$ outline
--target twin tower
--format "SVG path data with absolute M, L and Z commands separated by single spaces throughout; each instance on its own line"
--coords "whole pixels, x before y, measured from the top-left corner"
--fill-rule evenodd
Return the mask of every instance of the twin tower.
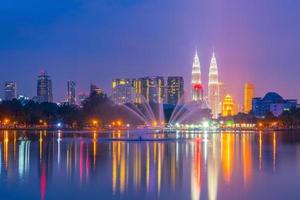
M 210 64 L 209 72 L 208 91 L 208 98 L 207 96 L 208 104 L 209 106 L 212 111 L 213 118 L 218 118 L 218 116 L 221 111 L 220 87 L 220 83 L 218 77 L 218 68 L 215 53 L 213 53 Z M 192 91 L 192 101 L 197 103 L 201 103 L 205 102 L 204 94 L 204 90 L 201 79 L 201 68 L 200 61 L 198 56 L 198 52 L 196 51 L 193 64 L 192 71 L 192 77 L 191 81 Z

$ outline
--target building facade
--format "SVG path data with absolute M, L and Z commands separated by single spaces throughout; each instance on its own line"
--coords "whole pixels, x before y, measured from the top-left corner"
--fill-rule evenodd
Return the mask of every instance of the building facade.
M 252 109 L 252 99 L 254 98 L 255 92 L 255 88 L 254 84 L 250 83 L 245 83 L 244 88 L 244 111 L 245 113 L 249 113 Z
M 90 95 L 94 93 L 98 95 L 103 94 L 103 92 L 102 88 L 101 88 L 94 84 L 91 84 L 90 87 Z
M 201 79 L 201 69 L 200 62 L 197 51 L 196 51 L 192 68 L 192 78 L 191 82 L 192 92 L 191 90 L 192 97 L 192 101 L 195 102 L 199 103 L 203 101 L 203 87 Z
M 112 93 L 113 91 L 112 100 L 117 104 L 121 104 L 130 103 L 134 101 L 134 89 L 132 83 L 133 82 L 129 79 L 114 79 L 112 82 Z
M 142 80 L 140 79 L 132 79 L 132 84 L 134 91 L 134 101 L 133 99 L 134 103 L 140 104 L 141 102 L 142 104 Z
M 217 119 L 219 114 L 221 111 L 220 90 L 220 86 L 218 74 L 218 68 L 216 58 L 214 53 L 213 53 L 210 65 L 209 72 L 208 91 L 208 104 L 212 111 L 212 117 L 215 119 Z
M 85 100 L 89 98 L 89 95 L 84 93 L 80 93 L 78 96 L 78 104 L 81 105 L 82 105 L 82 104 Z
M 223 101 L 222 106 L 222 115 L 223 117 L 232 116 L 235 114 L 234 108 L 235 106 L 233 99 L 230 95 L 226 95 Z
M 150 103 L 164 103 L 165 97 L 165 82 L 164 77 L 158 76 L 154 76 L 152 77 L 144 77 L 140 79 L 141 81 L 141 93 L 145 100 L 146 101 Z
M 37 84 L 37 101 L 40 102 L 53 102 L 52 85 L 52 80 L 51 80 L 49 75 L 45 72 L 41 72 L 38 77 Z
M 293 108 L 297 108 L 297 100 L 295 99 L 284 99 L 278 94 L 274 92 L 268 92 L 263 98 L 257 97 L 258 98 L 253 98 L 252 103 L 253 114 L 257 117 L 259 118 L 263 118 L 265 117 L 267 113 L 271 113 L 275 116 L 277 117 L 281 115 L 284 111 L 288 111 Z
M 167 87 L 166 85 L 167 91 L 166 97 L 167 99 L 167 103 L 175 105 L 180 102 L 181 103 L 183 103 L 184 93 L 184 82 L 183 77 L 177 77 L 173 76 L 175 77 L 168 77 L 167 80 Z
M 17 98 L 17 87 L 16 82 L 12 81 L 6 81 L 4 84 L 4 100 L 12 100 Z
M 76 83 L 73 81 L 68 81 L 67 84 L 67 101 L 68 103 L 73 105 L 76 104 Z

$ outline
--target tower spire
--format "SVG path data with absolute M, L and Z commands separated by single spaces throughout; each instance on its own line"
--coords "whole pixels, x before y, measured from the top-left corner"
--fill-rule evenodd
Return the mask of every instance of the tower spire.
M 203 90 L 201 78 L 201 69 L 200 60 L 199 58 L 197 48 L 194 56 L 194 60 L 192 68 L 192 78 L 191 82 L 192 86 L 192 101 L 200 102 L 203 98 Z
M 220 85 L 218 77 L 218 69 L 217 62 L 214 50 L 213 52 L 210 65 L 209 72 L 208 91 L 208 103 L 212 111 L 213 117 L 213 118 L 217 118 L 219 113 L 220 113 Z

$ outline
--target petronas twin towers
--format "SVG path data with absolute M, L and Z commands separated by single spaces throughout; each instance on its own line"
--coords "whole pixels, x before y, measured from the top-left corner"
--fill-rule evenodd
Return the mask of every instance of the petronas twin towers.
M 212 111 L 213 118 L 217 118 L 221 110 L 220 88 L 220 84 L 218 76 L 218 68 L 215 53 L 213 53 L 210 64 L 209 72 L 208 91 L 208 104 Z M 201 68 L 200 61 L 198 55 L 198 54 L 197 50 L 194 59 L 192 70 L 192 78 L 191 82 L 192 86 L 192 101 L 195 102 L 200 103 L 204 102 L 203 87 L 201 79 Z

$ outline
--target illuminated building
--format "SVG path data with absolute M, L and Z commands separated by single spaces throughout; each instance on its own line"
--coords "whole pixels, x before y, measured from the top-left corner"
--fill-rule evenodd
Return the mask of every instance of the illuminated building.
M 76 83 L 73 81 L 68 81 L 67 84 L 67 102 L 70 104 L 74 105 L 76 102 Z
M 134 93 L 135 95 L 134 99 L 134 103 L 142 103 L 142 80 L 140 79 L 133 79 L 132 81 L 132 85 L 134 89 Z
M 192 88 L 192 101 L 197 103 L 202 102 L 203 98 L 203 88 L 201 80 L 201 72 L 200 63 L 197 51 L 196 52 L 192 68 L 192 82 L 191 80 Z
M 252 99 L 254 98 L 255 90 L 254 84 L 250 83 L 245 83 L 244 90 L 244 111 L 245 113 L 249 113 L 252 109 Z
M 144 96 L 146 101 L 150 103 L 164 103 L 165 95 L 165 84 L 164 77 L 159 76 L 156 76 L 152 77 L 145 77 L 140 79 L 141 81 L 141 87 L 142 95 Z
M 234 103 L 233 99 L 230 95 L 226 95 L 223 101 L 222 106 L 222 115 L 223 117 L 230 116 L 234 115 Z
M 52 85 L 52 80 L 51 80 L 49 75 L 44 71 L 43 72 L 42 71 L 38 77 L 37 86 L 37 101 L 40 102 L 53 102 Z
M 218 76 L 218 68 L 216 58 L 214 52 L 213 54 L 210 65 L 209 72 L 208 92 L 208 103 L 212 111 L 212 117 L 216 119 L 218 116 L 220 112 L 220 92 Z
M 112 82 L 112 92 L 113 90 L 112 100 L 117 104 L 123 104 L 127 103 L 132 102 L 134 94 L 134 90 L 130 79 L 114 79 Z
M 168 104 L 172 104 L 176 105 L 183 97 L 184 93 L 184 82 L 183 77 L 168 77 L 167 80 L 167 102 Z
M 93 94 L 94 93 L 98 95 L 103 94 L 103 90 L 99 87 L 94 84 L 91 84 L 90 87 L 90 94 Z
M 293 108 L 297 108 L 297 100 L 295 99 L 284 99 L 278 94 L 274 92 L 269 92 L 262 98 L 253 98 L 252 103 L 252 107 L 253 113 L 256 117 L 260 118 L 264 118 L 267 113 L 270 112 L 275 116 L 277 117 L 281 115 L 284 111 L 288 111 Z
M 6 81 L 4 84 L 4 99 L 7 100 L 11 100 L 17 98 L 16 90 L 17 90 L 16 82 L 12 81 Z

